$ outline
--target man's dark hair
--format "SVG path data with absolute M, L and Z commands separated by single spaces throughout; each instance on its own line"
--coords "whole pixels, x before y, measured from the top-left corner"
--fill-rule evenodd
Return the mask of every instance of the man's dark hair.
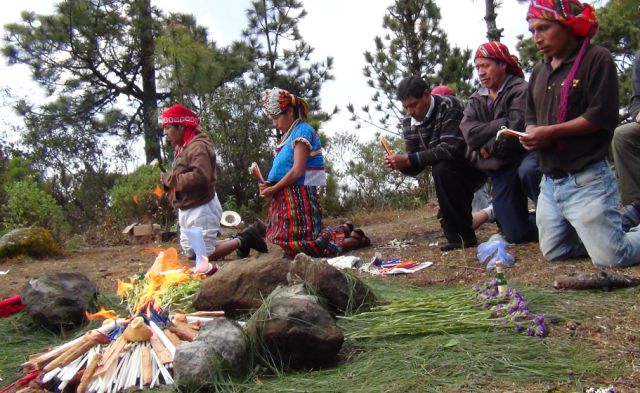
M 407 99 L 405 98 L 413 97 L 417 99 L 422 97 L 429 88 L 428 84 L 420 77 L 415 75 L 413 75 L 404 78 L 398 85 L 396 95 L 397 95 L 397 99 L 401 101 Z

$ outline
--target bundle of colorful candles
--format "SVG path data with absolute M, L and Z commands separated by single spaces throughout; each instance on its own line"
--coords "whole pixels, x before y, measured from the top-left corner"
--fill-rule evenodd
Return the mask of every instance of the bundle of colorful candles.
M 36 383 L 41 388 L 53 391 L 76 391 L 80 393 L 108 393 L 124 391 L 130 388 L 153 388 L 157 386 L 173 384 L 172 368 L 176 350 L 182 343 L 194 341 L 202 324 L 224 315 L 224 311 L 201 311 L 193 313 L 168 313 L 170 304 L 160 306 L 162 295 L 172 286 L 201 279 L 202 275 L 192 274 L 190 268 L 181 264 L 176 249 L 170 248 L 159 253 L 154 263 L 142 278 L 131 279 L 129 283 L 118 281 L 118 294 L 129 303 L 130 318 L 120 318 L 114 310 L 102 310 L 93 314 L 87 314 L 88 320 L 104 320 L 103 325 L 86 333 L 80 337 L 40 354 L 33 355 L 22 365 L 26 375 L 0 392 L 18 389 L 17 392 L 25 392 L 31 387 L 26 385 Z
M 171 385 L 173 380 L 171 371 L 176 348 L 186 341 L 193 341 L 202 323 L 209 321 L 214 317 L 224 316 L 224 312 L 218 311 L 164 316 L 161 311 L 149 307 L 146 315 L 141 315 L 128 319 L 106 320 L 102 327 L 90 331 L 82 336 L 44 353 L 33 355 L 23 365 L 25 371 L 34 376 L 35 381 L 42 387 L 54 391 L 59 391 L 76 386 L 77 393 L 94 392 L 117 392 L 132 388 L 153 388 L 160 385 Z

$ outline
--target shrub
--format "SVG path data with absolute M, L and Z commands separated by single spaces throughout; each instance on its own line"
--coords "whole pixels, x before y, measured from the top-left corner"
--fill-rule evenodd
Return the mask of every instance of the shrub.
M 22 227 L 39 226 L 50 230 L 55 237 L 59 238 L 66 230 L 68 226 L 63 217 L 62 208 L 56 204 L 55 199 L 39 187 L 37 183 L 32 180 L 21 180 L 23 181 L 11 182 L 4 187 L 7 194 L 6 210 L 3 222 L 4 231 Z
M 112 206 L 112 216 L 119 224 L 127 224 L 133 222 L 153 222 L 158 223 L 164 226 L 172 225 L 175 220 L 175 212 L 161 188 L 160 180 L 160 168 L 148 165 L 143 165 L 135 171 L 116 180 L 115 184 L 110 193 Z

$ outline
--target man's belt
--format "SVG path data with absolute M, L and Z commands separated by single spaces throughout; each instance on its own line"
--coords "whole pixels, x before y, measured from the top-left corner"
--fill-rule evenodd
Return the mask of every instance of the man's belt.
M 571 174 L 572 173 L 564 170 L 555 170 L 544 174 L 548 177 L 554 179 L 559 179 L 564 178 Z

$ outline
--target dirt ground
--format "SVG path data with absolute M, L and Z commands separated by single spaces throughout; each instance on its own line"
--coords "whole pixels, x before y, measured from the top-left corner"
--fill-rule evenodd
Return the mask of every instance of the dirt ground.
M 377 251 L 384 260 L 398 258 L 434 262 L 434 266 L 411 275 L 394 276 L 388 279 L 419 286 L 450 283 L 465 284 L 486 281 L 488 274 L 477 260 L 475 247 L 464 250 L 456 250 L 444 253 L 438 249 L 445 241 L 436 219 L 433 205 L 414 211 L 386 211 L 361 216 L 327 220 L 326 224 L 336 224 L 349 219 L 358 227 L 362 228 L 372 241 L 372 246 L 352 252 L 368 261 Z M 166 243 L 157 243 L 108 247 L 88 247 L 67 251 L 61 257 L 39 260 L 23 257 L 0 261 L 0 271 L 10 271 L 5 275 L 0 275 L 0 299 L 17 293 L 28 279 L 47 272 L 64 271 L 80 272 L 88 277 L 103 291 L 115 291 L 117 280 L 145 271 L 153 262 L 158 252 L 167 247 L 178 247 L 177 241 Z M 602 270 L 593 266 L 588 258 L 552 263 L 543 260 L 537 243 L 512 245 L 507 248 L 516 258 L 516 265 L 508 270 L 509 281 L 545 287 L 552 287 L 554 278 L 558 274 L 579 271 L 590 272 Z M 479 242 L 485 241 L 498 230 L 495 224 L 486 224 L 477 231 Z M 283 257 L 278 247 L 270 245 L 270 253 L 259 257 L 270 259 Z M 612 272 L 640 276 L 640 266 Z M 227 259 L 236 259 L 234 254 Z
M 438 247 L 445 242 L 438 224 L 433 205 L 414 211 L 386 211 L 355 217 L 348 217 L 357 227 L 361 227 L 372 241 L 372 246 L 353 252 L 367 261 L 377 252 L 385 259 L 400 258 L 421 261 L 433 261 L 434 265 L 415 274 L 396 276 L 385 278 L 409 285 L 424 286 L 436 284 L 469 284 L 485 282 L 490 276 L 478 262 L 475 248 L 442 253 Z M 82 273 L 91 279 L 101 291 L 114 292 L 116 287 L 116 281 L 147 270 L 161 249 L 178 246 L 176 241 L 169 243 L 96 248 L 84 248 L 66 252 L 62 257 L 40 260 L 22 257 L 0 262 L 0 271 L 10 271 L 5 275 L 0 275 L 0 298 L 17 294 L 28 279 L 46 272 L 69 271 Z M 596 348 L 614 349 L 620 357 L 634 365 L 640 361 L 638 346 L 640 334 L 636 327 L 640 325 L 640 319 L 636 299 L 634 306 L 612 310 L 609 315 L 600 315 L 578 326 L 569 322 L 555 330 L 553 334 L 580 336 L 592 342 Z M 537 244 L 511 245 L 508 249 L 516 258 L 515 266 L 507 270 L 508 280 L 516 285 L 530 285 L 551 288 L 557 274 L 573 272 L 592 272 L 602 270 L 593 266 L 589 259 L 552 263 L 543 260 Z M 640 371 L 633 365 L 633 374 L 621 380 L 608 381 L 624 391 L 640 391 Z M 486 241 L 498 228 L 493 224 L 483 226 L 477 233 L 479 242 Z M 261 255 L 260 258 L 271 259 L 282 258 L 282 252 L 276 247 L 271 245 L 269 254 Z M 612 270 L 613 273 L 640 276 L 640 266 L 623 270 Z M 348 218 L 326 220 L 325 224 L 335 224 L 343 222 Z

